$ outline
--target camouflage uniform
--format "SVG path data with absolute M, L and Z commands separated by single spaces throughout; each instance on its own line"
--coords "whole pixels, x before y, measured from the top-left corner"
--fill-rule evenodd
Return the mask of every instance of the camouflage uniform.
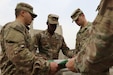
M 103 71 L 98 73 L 94 72 L 91 72 L 87 71 L 86 65 L 89 65 L 86 63 L 87 64 L 84 63 L 85 59 L 88 59 L 84 57 L 86 56 L 85 55 L 89 53 L 88 52 L 87 50 L 89 50 L 89 48 L 87 48 L 87 46 L 92 44 L 90 40 L 89 39 L 94 37 L 92 37 L 92 33 L 93 31 L 91 30 L 95 29 L 92 24 L 93 23 L 88 22 L 88 23 L 85 27 L 81 27 L 81 28 L 77 34 L 76 45 L 75 56 L 76 54 L 77 59 L 76 60 L 75 67 L 78 71 L 79 73 L 80 71 L 81 75 L 109 75 L 109 68 Z M 78 9 L 72 14 L 71 18 L 73 19 L 74 22 L 76 20 L 81 13 L 84 13 L 79 9 Z M 89 46 L 93 48 L 91 48 L 92 50 L 91 50 L 93 53 L 93 49 L 95 47 Z M 85 53 L 86 51 L 86 54 Z
M 33 53 L 32 54 L 30 49 L 31 45 L 30 44 L 31 40 L 28 30 L 25 26 L 25 25 L 22 24 L 17 21 L 13 21 L 15 22 L 11 22 L 7 24 L 3 27 L 1 31 L 2 39 L 1 45 L 2 47 L 2 57 L 0 61 L 1 73 L 1 75 L 41 75 L 40 73 L 41 71 L 48 72 L 49 68 L 49 62 L 48 62 L 40 57 L 36 57 Z
M 80 51 L 83 44 L 84 42 L 85 44 L 86 39 L 90 36 L 89 31 L 90 33 L 89 29 L 91 28 L 92 24 L 93 23 L 89 22 L 88 23 L 85 27 L 81 27 L 78 33 L 77 34 L 76 43 L 76 47 L 75 54 L 76 54 Z
M 70 50 L 69 49 L 66 44 L 63 37 L 60 35 L 56 33 L 55 33 L 51 36 L 50 37 L 50 33 L 46 30 L 41 32 L 40 33 L 35 35 L 34 37 L 35 43 L 34 42 L 36 49 L 34 50 L 36 50 L 38 46 L 39 51 L 39 55 L 40 54 L 47 59 L 51 60 L 52 59 L 58 59 L 58 57 L 60 49 L 61 49 L 64 54 L 69 57 L 72 57 L 73 56 L 73 52 Z
M 36 53 L 37 47 L 39 51 L 38 56 L 40 56 L 44 57 L 44 58 L 49 60 L 58 59 L 60 50 L 62 50 L 63 54 L 70 58 L 73 56 L 73 50 L 70 50 L 67 46 L 64 40 L 63 36 L 59 35 L 60 34 L 55 33 L 55 30 L 57 26 L 59 23 L 58 24 L 58 19 L 59 17 L 57 15 L 53 14 L 49 14 L 48 17 L 47 21 L 48 29 L 48 30 L 43 31 L 38 34 L 37 34 L 33 37 L 34 41 L 34 45 L 35 47 L 34 48 L 36 49 L 34 49 Z M 50 30 L 54 33 L 52 34 L 50 34 L 49 30 Z M 61 73 L 59 74 L 61 75 Z
M 82 53 L 82 51 L 85 52 L 82 50 L 87 50 L 85 49 L 86 45 L 85 43 L 89 41 L 88 40 L 90 36 L 92 28 L 92 25 L 89 21 L 88 26 L 87 24 L 84 28 L 80 29 L 80 30 L 77 35 L 76 48 L 76 53 L 79 53 L 80 49 Z M 85 72 L 87 73 L 84 72 L 80 74 L 82 75 L 96 75 L 94 74 L 99 75 L 109 75 L 109 69 L 107 69 L 101 73 L 91 73 Z

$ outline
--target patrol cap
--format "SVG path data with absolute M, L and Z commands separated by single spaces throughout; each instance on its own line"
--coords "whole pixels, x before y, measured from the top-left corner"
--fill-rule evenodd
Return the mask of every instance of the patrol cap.
M 16 10 L 17 9 L 21 9 L 29 12 L 33 18 L 36 18 L 37 16 L 37 14 L 33 13 L 33 7 L 30 5 L 26 3 L 20 2 L 22 3 L 18 3 L 15 9 Z
M 71 18 L 74 20 L 72 22 L 76 20 L 78 20 L 76 19 L 80 16 L 79 15 L 83 13 L 80 9 L 81 8 L 79 8 L 75 10 L 71 16 Z
M 47 21 L 51 24 L 57 24 L 58 26 L 59 22 L 58 23 L 59 16 L 54 14 L 49 14 L 48 16 L 48 20 Z

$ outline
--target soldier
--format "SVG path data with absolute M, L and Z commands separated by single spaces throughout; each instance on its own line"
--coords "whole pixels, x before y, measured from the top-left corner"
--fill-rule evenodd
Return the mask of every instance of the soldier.
M 33 36 L 35 37 L 33 37 L 34 39 L 35 53 L 38 47 L 39 51 L 39 54 L 45 58 L 49 60 L 58 59 L 60 49 L 61 51 L 62 49 L 63 54 L 70 58 L 73 56 L 73 52 L 71 49 L 70 51 L 66 44 L 64 40 L 63 36 L 62 36 L 57 33 L 55 33 L 55 31 L 59 23 L 58 21 L 59 17 L 58 15 L 54 14 L 49 14 L 48 16 L 47 23 L 46 23 L 48 27 L 47 30 L 45 30 Z
M 31 44 L 31 39 L 29 33 L 29 28 L 28 26 L 30 25 L 34 18 L 38 17 L 37 16 L 34 12 L 33 14 L 33 7 L 30 5 L 26 3 L 20 2 L 22 3 L 18 3 L 15 10 L 16 20 L 12 22 L 7 23 L 2 29 L 1 32 L 2 42 L 1 40 L 2 53 L 2 57 L 0 61 L 1 73 L 1 75 L 41 75 L 40 72 L 48 74 L 50 72 L 52 74 L 56 72 L 58 66 L 57 63 L 53 62 L 51 62 L 51 63 L 41 57 L 38 57 L 33 54 L 30 49 L 31 45 L 30 42 Z
M 66 44 L 64 40 L 63 36 L 62 36 L 57 33 L 55 33 L 55 31 L 59 23 L 58 20 L 59 19 L 58 15 L 53 14 L 49 14 L 48 17 L 47 22 L 47 26 L 48 26 L 47 30 L 41 32 L 37 34 L 35 34 L 33 38 L 34 38 L 34 43 L 35 49 L 36 51 L 38 47 L 39 51 L 39 55 L 40 54 L 44 57 L 49 60 L 58 59 L 60 48 L 64 54 L 65 55 L 69 57 L 70 59 L 73 55 L 73 51 L 71 49 L 70 51 Z
M 74 64 L 73 63 L 76 57 L 77 53 L 79 56 L 79 52 L 84 50 L 85 52 L 85 43 L 89 40 L 86 38 L 89 38 L 91 33 L 92 27 L 92 23 L 87 21 L 83 12 L 78 8 L 78 9 L 74 11 L 74 12 L 71 16 L 71 17 L 73 20 L 73 22 L 74 20 L 76 24 L 80 26 L 81 26 L 81 27 L 78 33 L 77 32 L 76 44 L 75 57 L 75 58 L 73 58 L 66 64 L 69 69 L 73 71 L 74 71 Z M 91 72 L 91 74 L 87 72 L 84 72 L 80 75 L 109 75 L 109 69 L 108 69 L 103 72 L 99 74 L 92 74 Z M 68 67 L 71 66 L 71 68 Z
M 81 8 L 78 8 L 78 10 L 77 8 L 71 16 L 71 18 L 74 20 L 71 22 L 75 21 L 75 22 L 79 27 L 80 25 L 80 29 L 77 34 L 76 43 L 76 45 L 75 48 L 76 46 L 75 50 L 76 48 L 75 53 L 76 55 L 81 49 L 83 43 L 85 43 L 86 39 L 91 35 L 89 34 L 92 24 L 92 23 L 88 21 L 87 20 L 85 17 L 84 13 L 79 9 Z
M 91 22 L 87 21 L 87 19 L 86 19 L 84 14 L 80 8 L 79 8 L 75 10 L 71 16 L 71 18 L 74 20 L 71 22 L 75 22 L 79 27 L 80 25 L 80 29 L 77 34 L 76 39 L 76 45 L 75 48 L 76 46 L 74 53 L 75 51 L 75 55 L 80 51 L 83 45 L 83 42 L 84 44 L 86 40 L 89 36 L 90 35 L 89 32 L 90 29 L 92 24 Z M 82 75 L 85 75 L 83 72 Z

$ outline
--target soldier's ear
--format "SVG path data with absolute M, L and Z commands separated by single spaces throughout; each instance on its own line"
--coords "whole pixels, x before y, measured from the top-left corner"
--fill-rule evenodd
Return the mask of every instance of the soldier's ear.
M 26 12 L 23 10 L 21 10 L 20 13 L 21 17 L 22 15 L 23 17 Z

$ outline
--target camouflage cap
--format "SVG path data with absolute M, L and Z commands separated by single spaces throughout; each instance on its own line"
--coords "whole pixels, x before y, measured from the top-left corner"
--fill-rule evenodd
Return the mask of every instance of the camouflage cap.
M 26 3 L 20 2 L 22 3 L 18 3 L 15 9 L 21 9 L 29 12 L 33 18 L 36 18 L 37 16 L 37 14 L 33 13 L 33 7 L 30 5 Z
M 79 8 L 75 10 L 71 16 L 71 18 L 74 20 L 72 22 L 76 20 L 78 20 L 76 19 L 80 16 L 79 15 L 83 13 Z
M 49 14 L 48 16 L 48 20 L 47 21 L 51 24 L 57 24 L 58 26 L 59 22 L 58 23 L 59 16 L 54 14 Z

